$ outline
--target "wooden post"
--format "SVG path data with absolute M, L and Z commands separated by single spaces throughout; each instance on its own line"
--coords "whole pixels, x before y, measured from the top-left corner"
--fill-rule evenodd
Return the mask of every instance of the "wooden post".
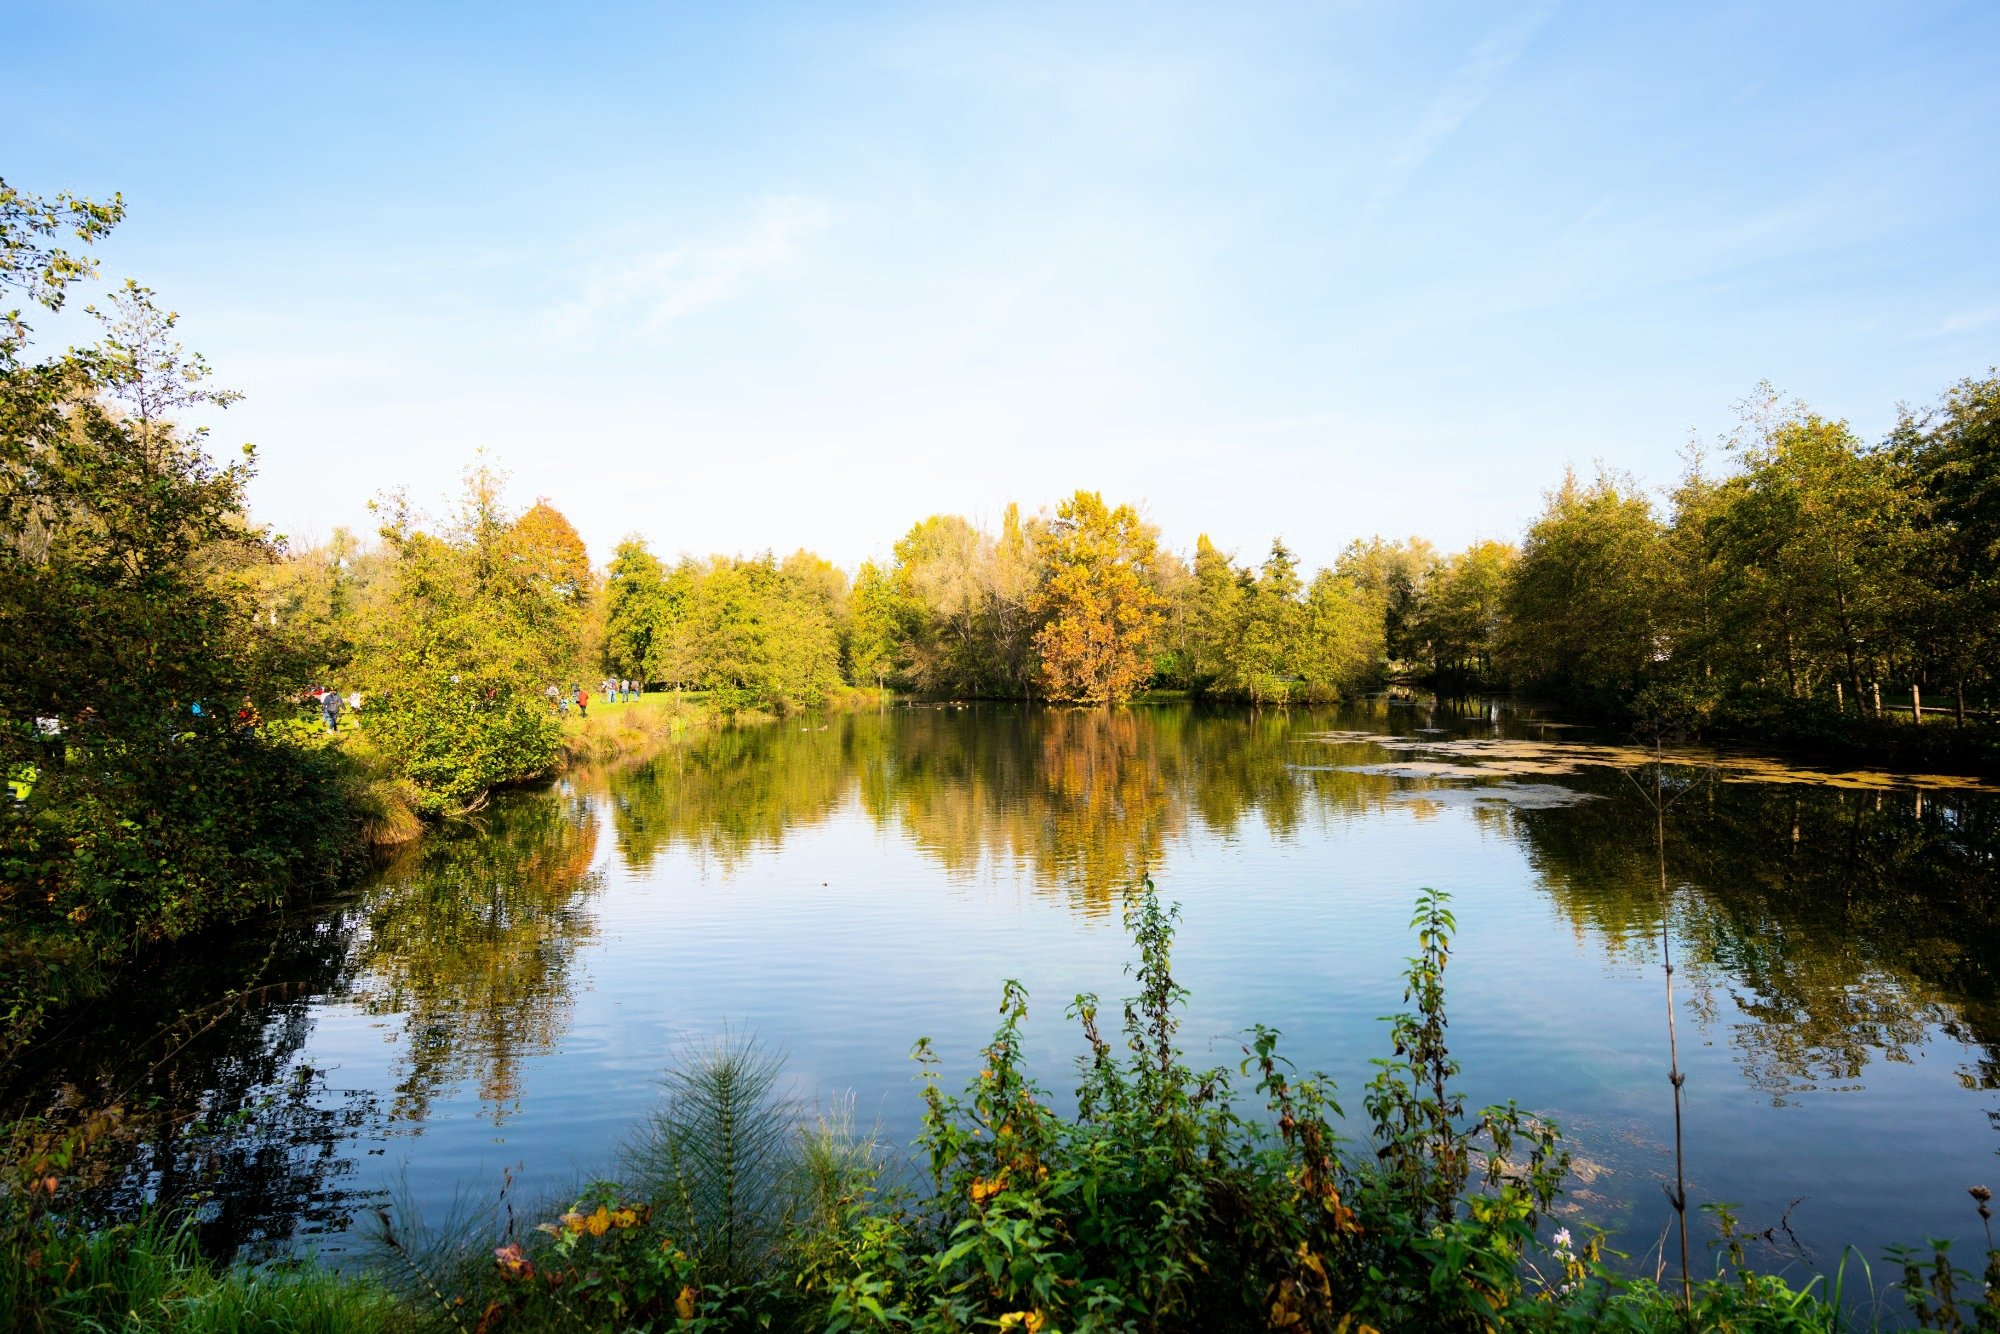
M 1879 679 L 1871 682 L 1874 714 L 1877 718 L 1881 718 L 1882 710 Z
M 1836 703 L 1837 713 L 1844 714 L 1844 688 L 1841 682 L 1836 678 L 1835 683 Z
M 1954 704 L 1955 708 L 1955 726 L 1964 727 L 1965 718 L 1963 685 L 1961 680 L 1955 684 Z
M 1918 726 L 1922 724 L 1922 714 L 1920 688 L 1919 684 L 1913 681 L 1911 685 L 1913 720 Z

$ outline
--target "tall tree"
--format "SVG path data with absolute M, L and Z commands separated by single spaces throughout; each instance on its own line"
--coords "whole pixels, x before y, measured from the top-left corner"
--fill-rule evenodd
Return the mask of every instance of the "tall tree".
M 1293 691 L 1304 618 L 1301 583 L 1293 553 L 1276 538 L 1249 592 L 1239 637 L 1230 657 L 1227 678 L 1234 690 L 1257 702 L 1286 700 Z
M 1511 675 L 1526 684 L 1605 702 L 1627 697 L 1649 678 L 1664 651 L 1657 612 L 1663 564 L 1663 530 L 1647 498 L 1629 481 L 1604 472 L 1585 485 L 1571 471 L 1548 497 L 1545 510 L 1528 529 L 1508 592 L 1505 654 Z
M 904 618 L 893 581 L 874 562 L 865 562 L 858 570 L 849 603 L 849 617 L 846 638 L 846 655 L 849 677 L 856 685 L 870 684 L 882 689 L 895 670 L 899 635 Z
M 1903 647 L 1904 628 L 1897 611 L 1911 603 L 1910 560 L 1916 550 L 1913 507 L 1895 480 L 1888 453 L 1866 449 L 1846 426 L 1799 409 L 1772 423 L 1742 451 L 1743 472 L 1722 485 L 1707 528 L 1733 574 L 1729 596 L 1735 610 L 1734 638 L 1778 665 L 1786 693 L 1796 699 L 1835 674 L 1860 698 L 1869 659 Z
M 1194 633 L 1194 661 L 1190 674 L 1194 688 L 1208 689 L 1226 677 L 1239 641 L 1250 576 L 1234 567 L 1229 556 L 1219 550 L 1206 533 L 1198 536 L 1193 567 Z
M 668 609 L 663 566 L 641 538 L 634 536 L 619 542 L 607 572 L 606 591 L 605 662 L 619 676 L 651 680 L 656 641 L 664 635 Z
M 1409 646 L 1426 658 L 1434 677 L 1443 681 L 1487 680 L 1492 675 L 1492 662 L 1505 626 L 1505 598 L 1517 553 L 1510 544 L 1482 540 L 1432 566 L 1419 597 L 1405 625 Z
M 250 717 L 277 704 L 292 660 L 259 612 L 259 578 L 280 547 L 246 518 L 243 494 L 254 460 L 249 450 L 225 467 L 210 458 L 203 433 L 176 420 L 188 409 L 226 406 L 235 396 L 210 386 L 206 364 L 175 341 L 175 316 L 130 282 L 97 317 L 103 329 L 97 345 L 36 361 L 21 313 L 9 312 L 0 331 L 0 695 L 0 764 L 15 791 L 0 807 L 0 911 L 11 947 L 0 954 L 0 1054 L 20 1043 L 51 1004 L 102 986 L 105 966 L 158 940 L 183 936 L 209 921 L 272 905 L 293 887 L 339 876 L 354 832 L 323 754 L 246 725 Z M 90 243 L 118 219 L 118 207 L 69 198 L 40 201 L 0 184 L 0 285 L 53 310 L 91 266 L 49 243 L 64 228 Z
M 1040 545 L 1041 566 L 1032 606 L 1042 623 L 1035 639 L 1043 688 L 1052 700 L 1100 704 L 1128 699 L 1150 676 L 1153 641 L 1160 618 L 1160 598 L 1149 577 L 1157 546 L 1156 534 L 1129 504 L 1108 508 L 1098 492 L 1079 491 L 1061 504 Z
M 1993 677 L 1996 649 L 2000 649 L 2000 370 L 1991 370 L 1985 379 L 1968 378 L 1949 388 L 1940 407 L 1920 417 L 1905 413 L 1890 440 L 1899 464 L 1915 490 L 1916 519 L 1925 540 L 1925 594 L 1913 623 L 1929 657 L 1959 692 L 1968 676 Z
M 912 687 L 925 694 L 984 694 L 996 674 L 989 629 L 987 575 L 992 557 L 992 540 L 961 516 L 934 515 L 916 524 L 894 547 L 897 602 L 908 616 L 902 632 L 902 675 Z
M 1386 651 L 1383 620 L 1378 602 L 1345 576 L 1321 569 L 1309 586 L 1301 613 L 1295 664 L 1307 699 L 1320 703 L 1351 694 L 1377 681 Z
M 1382 610 L 1389 656 L 1396 661 L 1413 662 L 1424 656 L 1414 623 L 1428 579 L 1440 560 L 1432 544 L 1418 536 L 1390 543 L 1378 535 L 1365 542 L 1356 540 L 1343 549 L 1334 571 L 1348 578 L 1356 588 L 1376 599 Z

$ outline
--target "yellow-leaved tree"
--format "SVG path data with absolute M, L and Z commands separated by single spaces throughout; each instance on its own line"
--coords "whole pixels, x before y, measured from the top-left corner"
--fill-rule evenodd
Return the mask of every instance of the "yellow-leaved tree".
M 1079 491 L 1061 505 L 1039 542 L 1039 571 L 1031 607 L 1040 626 L 1034 640 L 1043 690 L 1053 700 L 1097 704 L 1126 700 L 1151 677 L 1153 641 L 1161 619 L 1162 600 L 1152 578 L 1158 535 L 1129 504 L 1109 509 L 1098 492 Z

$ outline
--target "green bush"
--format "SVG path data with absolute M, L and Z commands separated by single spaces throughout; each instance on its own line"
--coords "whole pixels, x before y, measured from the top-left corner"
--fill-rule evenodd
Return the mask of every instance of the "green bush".
M 338 883 L 353 871 L 361 855 L 357 817 L 345 798 L 347 762 L 337 751 L 189 714 L 132 737 L 52 747 L 25 796 L 0 805 L 0 1042 L 0 1053 L 23 1041 L 46 1013 L 103 988 L 112 968 L 157 945 L 283 902 L 288 895 Z
M 399 773 L 418 785 L 422 812 L 434 816 L 456 813 L 478 804 L 491 788 L 544 774 L 555 764 L 561 745 L 561 726 L 544 698 L 520 692 L 510 684 L 425 671 L 371 697 L 362 713 L 366 734 Z

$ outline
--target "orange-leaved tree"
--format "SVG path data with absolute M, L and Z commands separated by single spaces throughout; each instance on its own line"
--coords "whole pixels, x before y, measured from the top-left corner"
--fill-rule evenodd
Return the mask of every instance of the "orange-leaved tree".
M 1161 618 L 1161 598 L 1151 579 L 1158 535 L 1129 504 L 1109 510 L 1098 492 L 1079 491 L 1061 505 L 1039 544 L 1040 566 L 1031 607 L 1041 627 L 1035 637 L 1042 686 L 1051 699 L 1083 703 L 1105 703 L 1126 700 L 1150 675 L 1153 640 Z

